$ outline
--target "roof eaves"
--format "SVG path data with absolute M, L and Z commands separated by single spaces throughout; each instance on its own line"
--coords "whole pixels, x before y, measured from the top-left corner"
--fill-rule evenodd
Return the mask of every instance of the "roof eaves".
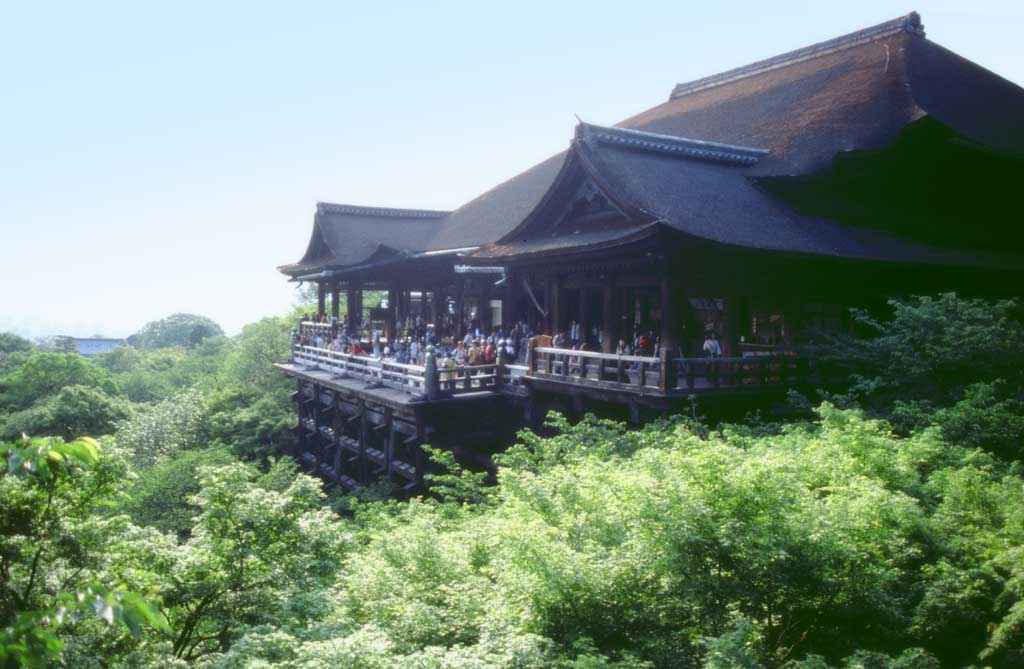
M 670 95 L 670 100 L 701 90 L 730 82 L 856 46 L 901 32 L 924 37 L 925 33 L 920 16 L 916 11 L 910 14 L 838 37 L 713 75 L 688 82 L 676 85 Z

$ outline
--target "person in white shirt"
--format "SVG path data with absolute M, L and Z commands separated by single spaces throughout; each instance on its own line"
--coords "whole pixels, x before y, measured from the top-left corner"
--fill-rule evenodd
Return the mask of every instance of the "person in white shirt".
M 720 344 L 715 333 L 712 331 L 707 333 L 703 346 L 703 352 L 707 357 L 716 358 L 721 357 L 722 352 Z

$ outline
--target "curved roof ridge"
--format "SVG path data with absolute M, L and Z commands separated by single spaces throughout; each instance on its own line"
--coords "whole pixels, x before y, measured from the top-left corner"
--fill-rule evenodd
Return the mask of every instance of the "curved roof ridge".
M 721 163 L 743 165 L 755 164 L 765 155 L 769 153 L 768 149 L 749 147 L 625 128 L 596 126 L 581 121 L 576 130 L 576 137 L 586 141 L 595 140 L 600 143 L 612 144 L 637 149 Z
M 448 215 L 450 211 L 419 209 L 407 209 L 380 207 L 372 207 L 356 205 L 317 202 L 317 213 L 327 213 L 382 217 L 383 218 L 415 218 L 438 219 Z
M 825 41 L 817 43 L 723 72 L 676 85 L 668 98 L 672 100 L 687 94 L 789 65 L 855 46 L 900 32 L 905 32 L 923 37 L 925 33 L 920 15 L 916 12 L 912 12 L 907 15 Z

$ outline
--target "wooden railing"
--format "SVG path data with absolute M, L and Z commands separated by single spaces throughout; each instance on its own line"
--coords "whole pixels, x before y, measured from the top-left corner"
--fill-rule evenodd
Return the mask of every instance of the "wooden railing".
M 404 364 L 310 346 L 294 346 L 292 358 L 294 362 L 300 365 L 329 372 L 341 377 L 350 376 L 361 378 L 371 384 L 395 388 L 413 394 L 425 393 L 425 368 L 421 366 Z
M 686 390 L 725 388 L 750 388 L 775 385 L 796 385 L 821 381 L 817 362 L 812 358 L 802 357 L 792 353 L 783 354 L 720 358 L 677 358 L 676 388 Z
M 523 374 L 517 374 L 517 367 L 498 363 L 470 366 L 442 367 L 405 364 L 363 355 L 356 355 L 318 347 L 297 345 L 293 347 L 292 360 L 299 365 L 328 372 L 340 377 L 350 376 L 365 380 L 368 384 L 398 389 L 413 395 L 423 395 L 431 399 L 465 393 L 500 389 L 506 382 L 521 384 Z
M 638 356 L 533 346 L 528 352 L 526 371 L 527 377 L 578 385 L 586 385 L 638 392 L 656 391 L 665 393 L 726 388 L 743 389 L 774 385 L 797 385 L 820 380 L 815 360 L 789 352 L 760 356 L 721 358 L 673 358 L 666 351 L 659 356 Z
M 542 347 L 533 347 L 528 350 L 527 363 L 527 376 L 571 383 L 588 383 L 620 388 L 663 390 L 661 382 L 664 377 L 665 361 L 658 357 L 607 354 L 598 352 Z

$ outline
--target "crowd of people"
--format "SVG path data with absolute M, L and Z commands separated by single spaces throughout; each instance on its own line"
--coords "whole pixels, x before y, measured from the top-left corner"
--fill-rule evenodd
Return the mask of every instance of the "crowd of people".
M 485 331 L 476 323 L 463 323 L 465 333 L 460 339 L 449 336 L 437 337 L 432 327 L 419 318 L 411 318 L 403 324 L 395 341 L 386 341 L 383 331 L 360 326 L 350 328 L 331 316 L 311 314 L 304 320 L 321 326 L 309 331 L 292 331 L 293 344 L 311 346 L 349 354 L 369 356 L 382 360 L 404 364 L 424 365 L 428 346 L 433 347 L 439 366 L 447 366 L 449 360 L 454 367 L 494 364 L 499 359 L 508 364 L 525 364 L 527 342 L 535 334 L 527 323 L 519 322 L 510 328 L 498 327 Z M 604 350 L 601 331 L 596 328 L 586 333 L 578 322 L 574 321 L 554 335 L 550 345 L 558 349 L 596 351 Z M 616 355 L 659 356 L 660 340 L 653 332 L 643 332 L 638 329 L 629 339 L 619 338 L 614 349 Z M 704 344 L 704 355 L 711 357 L 721 356 L 721 349 L 710 334 Z
M 387 341 L 382 330 L 360 327 L 350 328 L 334 318 L 311 315 L 305 320 L 327 326 L 308 330 L 292 330 L 292 345 L 308 346 L 355 355 L 370 356 L 381 360 L 403 364 L 425 365 L 428 347 L 432 347 L 440 368 L 494 364 L 500 359 L 508 365 L 525 361 L 527 342 L 534 334 L 526 322 L 520 322 L 509 328 L 497 327 L 488 332 L 469 324 L 466 334 L 460 338 L 437 336 L 429 326 L 411 319 L 394 341 Z

